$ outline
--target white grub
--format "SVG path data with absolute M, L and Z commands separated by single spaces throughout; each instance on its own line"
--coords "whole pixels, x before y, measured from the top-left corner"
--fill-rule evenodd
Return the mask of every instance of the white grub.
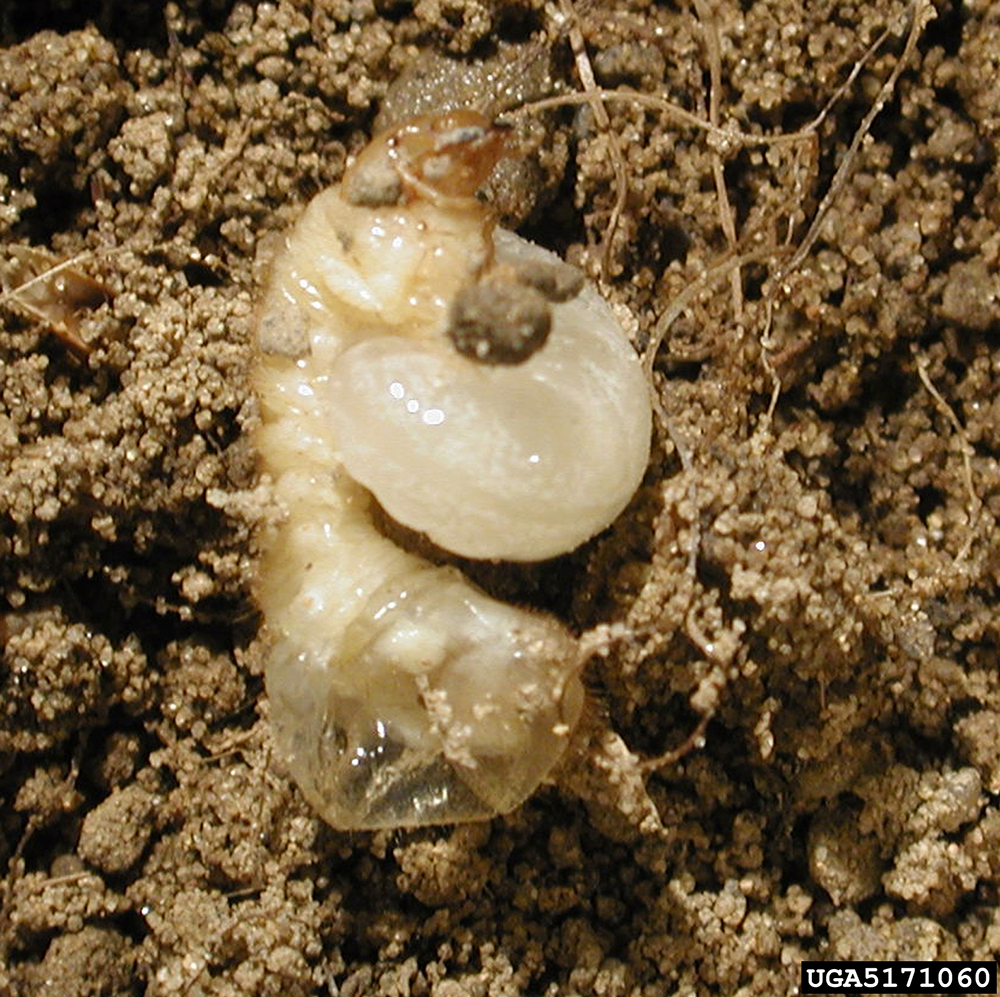
M 314 198 L 278 253 L 260 310 L 258 389 L 263 415 L 258 447 L 286 515 L 267 538 L 258 595 L 270 636 L 266 677 L 277 744 L 304 793 L 330 824 L 346 830 L 479 820 L 512 810 L 537 787 L 564 750 L 583 703 L 580 645 L 557 619 L 489 598 L 454 568 L 436 566 L 383 536 L 373 523 L 373 497 L 396 521 L 425 534 L 443 549 L 466 557 L 533 562 L 571 550 L 608 525 L 624 508 L 642 477 L 648 457 L 651 417 L 642 370 L 609 307 L 589 285 L 573 295 L 550 293 L 544 303 L 548 333 L 513 361 L 486 363 L 458 352 L 449 331 L 454 300 L 478 282 L 536 296 L 566 268 L 553 254 L 493 225 L 490 210 L 473 196 L 502 152 L 503 134 L 478 113 L 459 111 L 413 119 L 372 141 L 337 185 Z

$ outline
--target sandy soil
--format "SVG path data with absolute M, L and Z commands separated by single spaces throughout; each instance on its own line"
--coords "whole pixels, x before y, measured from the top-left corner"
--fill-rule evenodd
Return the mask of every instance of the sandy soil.
M 0 863 L 0 994 L 147 995 L 774 995 L 792 992 L 802 958 L 988 958 L 1000 950 L 1000 617 L 995 606 L 1000 565 L 1000 171 L 1000 6 L 982 0 L 942 5 L 929 23 L 902 2 L 697 1 L 690 5 L 393 0 L 148 4 L 10 0 L 0 14 L 0 233 L 4 287 L 0 341 Z M 518 575 L 501 568 L 479 572 L 494 589 L 558 612 L 578 631 L 610 623 L 609 651 L 587 666 L 592 709 L 557 778 L 516 813 L 481 826 L 343 835 L 317 821 L 271 755 L 252 587 L 258 524 L 274 512 L 252 454 L 251 339 L 259 239 L 284 228 L 366 140 L 391 83 L 387 115 L 434 107 L 455 93 L 495 112 L 547 94 L 580 95 L 581 68 L 603 86 L 647 95 L 526 112 L 524 156 L 492 196 L 521 230 L 605 278 L 607 295 L 631 310 L 637 348 L 652 351 L 664 418 L 645 486 L 618 525 L 574 555 Z

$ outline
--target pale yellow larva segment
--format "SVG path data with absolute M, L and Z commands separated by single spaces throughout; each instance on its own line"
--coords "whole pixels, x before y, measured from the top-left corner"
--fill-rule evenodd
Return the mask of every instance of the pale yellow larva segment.
M 330 823 L 341 828 L 392 827 L 482 819 L 511 810 L 532 792 L 563 750 L 581 709 L 582 691 L 574 668 L 575 644 L 555 621 L 501 604 L 470 586 L 456 571 L 426 565 L 386 579 L 346 627 L 332 614 L 330 628 L 314 623 L 308 641 L 290 632 L 272 646 L 267 677 L 277 741 L 304 793 Z
M 306 471 L 287 470 L 276 477 L 274 490 L 288 513 L 270 535 L 257 595 L 270 632 L 266 678 L 277 745 L 295 778 L 317 810 L 334 826 L 348 830 L 484 819 L 512 809 L 533 791 L 563 751 L 582 704 L 576 644 L 561 624 L 549 617 L 505 605 L 479 591 L 454 569 L 437 568 L 397 546 L 373 529 L 369 496 L 338 467 L 318 478 L 313 467 Z
M 582 705 L 577 644 L 553 618 L 508 606 L 484 595 L 454 569 L 436 568 L 381 536 L 373 525 L 370 496 L 345 470 L 325 397 L 331 363 L 351 340 L 351 333 L 314 318 L 331 310 L 345 322 L 357 308 L 338 310 L 326 293 L 323 307 L 302 318 L 297 302 L 286 320 L 309 327 L 308 350 L 298 356 L 262 355 L 256 374 L 263 423 L 256 440 L 285 515 L 267 537 L 257 594 L 270 633 L 266 674 L 276 745 L 306 796 L 330 824 L 347 830 L 485 819 L 514 808 L 534 790 L 564 750 Z M 274 272 L 284 281 L 295 268 L 280 256 Z M 301 246 L 293 233 L 287 252 Z M 280 308 L 268 320 L 283 320 Z
M 276 259 L 260 322 L 288 326 L 288 312 L 296 310 L 303 318 L 305 341 L 321 365 L 349 345 L 390 330 L 415 339 L 440 336 L 446 324 L 448 308 L 454 295 L 486 263 L 492 250 L 480 211 L 446 210 L 420 202 L 405 206 L 391 205 L 372 209 L 349 204 L 335 187 L 315 197 L 287 239 L 287 250 Z
M 259 597 L 271 634 L 266 678 L 277 743 L 292 773 L 316 809 L 334 826 L 346 829 L 400 826 L 482 819 L 510 810 L 531 793 L 562 752 L 582 704 L 575 642 L 555 619 L 502 604 L 473 587 L 456 569 L 438 568 L 396 546 L 373 529 L 366 496 L 351 481 L 286 473 L 278 481 L 278 492 L 288 510 L 264 559 Z
M 568 551 L 610 523 L 625 506 L 642 476 L 650 443 L 649 399 L 639 365 L 608 307 L 591 287 L 552 309 L 552 330 L 545 345 L 523 363 L 490 368 L 458 353 L 447 334 L 454 296 L 489 273 L 551 267 L 552 255 L 492 226 L 487 208 L 469 195 L 499 151 L 496 131 L 471 111 L 416 120 L 373 142 L 338 187 L 314 198 L 276 257 L 259 309 L 257 386 L 262 425 L 256 440 L 283 514 L 266 535 L 257 595 L 268 633 L 266 677 L 277 747 L 303 792 L 331 825 L 349 830 L 483 819 L 512 810 L 536 789 L 564 752 L 583 703 L 579 644 L 556 618 L 491 599 L 454 568 L 439 567 L 395 544 L 375 528 L 372 494 L 389 513 L 454 553 L 529 561 Z

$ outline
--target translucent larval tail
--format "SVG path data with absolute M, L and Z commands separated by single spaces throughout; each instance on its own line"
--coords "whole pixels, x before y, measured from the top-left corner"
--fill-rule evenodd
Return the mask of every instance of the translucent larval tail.
M 271 632 L 266 678 L 278 748 L 306 796 L 329 823 L 344 830 L 481 820 L 513 809 L 533 791 L 561 755 L 582 706 L 577 644 L 557 620 L 501 603 L 474 587 L 456 569 L 435 567 L 400 550 L 361 521 L 339 522 L 336 530 L 307 538 L 288 536 L 276 548 L 283 559 L 307 556 L 309 568 L 287 576 L 308 579 L 296 588 L 269 591 L 264 601 Z M 341 586 L 352 565 L 369 566 L 355 577 L 347 614 Z M 372 564 L 380 566 L 381 582 L 371 571 Z

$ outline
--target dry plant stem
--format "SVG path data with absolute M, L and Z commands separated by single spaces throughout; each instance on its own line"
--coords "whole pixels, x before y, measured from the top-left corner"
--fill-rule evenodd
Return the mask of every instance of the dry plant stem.
M 860 148 L 876 118 L 890 98 L 903 71 L 910 60 L 923 29 L 936 13 L 926 0 L 914 0 L 911 10 L 911 23 L 904 50 L 855 133 L 848 149 L 840 163 L 805 235 L 799 245 L 774 275 L 765 291 L 766 313 L 765 325 L 760 337 L 762 363 L 772 382 L 772 396 L 760 427 L 763 432 L 769 428 L 780 396 L 781 382 L 770 357 L 769 337 L 773 316 L 774 301 L 785 279 L 801 265 L 819 237 L 820 231 L 828 213 L 848 181 Z M 844 85 L 834 96 L 838 97 L 855 78 L 865 60 L 869 58 L 889 34 L 887 28 L 856 64 Z M 829 103 L 813 123 L 816 127 L 829 108 Z
M 538 111 L 561 106 L 578 106 L 585 103 L 595 106 L 595 115 L 606 117 L 605 102 L 624 101 L 655 110 L 678 122 L 704 131 L 724 147 L 735 145 L 747 147 L 811 141 L 836 102 L 841 99 L 862 69 L 891 34 L 887 28 L 855 63 L 847 79 L 840 85 L 815 118 L 801 130 L 785 135 L 755 135 L 719 127 L 717 101 L 711 94 L 708 121 L 658 96 L 623 90 L 607 90 L 593 87 L 582 93 L 555 96 L 523 105 L 518 111 Z M 776 285 L 802 262 L 818 236 L 822 221 L 845 184 L 855 155 L 876 116 L 889 98 L 914 48 L 920 33 L 933 12 L 927 13 L 925 0 L 916 0 L 911 28 L 903 54 L 859 128 L 803 241 L 777 273 Z M 700 293 L 720 278 L 729 275 L 733 283 L 738 318 L 742 304 L 739 270 L 748 262 L 767 259 L 774 254 L 769 251 L 753 251 L 734 257 L 726 256 L 708 268 L 703 275 L 674 299 L 658 321 L 643 357 L 643 362 L 650 382 L 656 355 L 670 326 Z M 720 171 L 715 172 L 720 201 L 720 215 L 727 238 L 735 251 L 735 230 L 723 177 L 720 185 Z M 764 364 L 774 386 L 766 417 L 770 421 L 780 395 L 780 381 L 770 362 L 765 344 Z M 717 34 L 714 47 L 710 42 L 710 73 L 713 51 L 718 62 Z M 770 329 L 772 304 L 768 297 L 766 329 Z M 703 0 L 699 0 L 699 8 L 711 19 Z M 721 168 L 721 159 L 716 155 L 716 164 Z M 619 195 L 626 190 L 621 185 Z
M 688 475 L 690 479 L 686 491 L 687 498 L 694 499 L 695 477 L 692 451 L 689 445 L 667 414 L 663 406 L 661 393 L 657 389 L 651 372 L 647 372 L 652 408 L 658 423 L 666 433 L 674 447 L 682 466 L 682 473 Z M 700 532 L 697 520 L 691 522 L 691 538 L 688 545 L 687 558 L 687 573 L 690 579 L 694 580 L 696 574 L 697 556 L 700 545 Z
M 836 104 L 844 97 L 863 69 L 892 34 L 891 28 L 886 28 L 857 60 L 847 78 L 839 85 L 820 111 L 811 121 L 796 131 L 782 134 L 754 134 L 731 127 L 722 127 L 660 96 L 626 89 L 609 89 L 594 87 L 586 92 L 557 95 L 526 103 L 505 113 L 509 114 L 542 111 L 559 107 L 589 104 L 597 98 L 604 105 L 618 102 L 634 104 L 660 113 L 680 125 L 688 126 L 704 132 L 724 149 L 734 145 L 745 148 L 794 144 L 813 138 Z M 916 0 L 915 6 L 925 7 L 925 0 Z M 931 18 L 925 14 L 927 21 Z
M 802 241 L 780 268 L 770 283 L 771 289 L 779 287 L 782 281 L 802 263 L 815 243 L 826 215 L 845 186 L 859 149 L 873 122 L 891 96 L 900 76 L 910 59 L 923 28 L 935 13 L 924 0 L 915 0 L 912 10 L 910 31 L 903 52 L 860 125 Z M 787 136 L 753 136 L 720 128 L 716 122 L 704 120 L 658 98 L 651 98 L 647 95 L 609 91 L 601 93 L 602 99 L 632 99 L 641 104 L 659 109 L 728 142 L 747 144 L 767 144 L 780 141 L 801 140 L 812 136 L 833 105 L 843 94 L 889 33 L 887 28 L 859 59 L 845 83 L 841 85 L 816 118 L 806 128 Z M 720 278 L 739 271 L 741 265 L 756 259 L 768 259 L 770 252 L 760 251 L 722 259 L 708 268 L 702 276 L 678 295 L 659 319 L 643 358 L 647 376 L 651 378 L 655 357 L 672 323 L 704 289 Z M 772 381 L 772 395 L 765 418 L 768 425 L 780 395 L 780 381 L 770 361 L 766 340 L 771 321 L 774 291 L 766 298 L 767 318 L 761 339 L 763 346 L 763 363 Z M 565 103 L 572 102 L 561 98 L 552 98 Z M 700 9 L 704 9 L 704 0 L 699 0 Z
M 744 144 L 765 144 L 770 140 L 760 136 L 751 136 L 714 127 L 708 121 L 661 97 L 625 89 L 596 88 L 585 93 L 572 93 L 553 96 L 525 103 L 518 108 L 507 113 L 537 112 L 565 106 L 578 106 L 598 99 L 603 103 L 614 102 L 630 103 L 657 111 L 681 125 L 686 125 L 709 133 L 722 142 L 734 141 Z
M 685 740 L 677 747 L 653 757 L 642 760 L 639 764 L 639 768 L 642 773 L 647 775 L 671 766 L 675 764 L 693 751 L 701 749 L 705 743 L 705 732 L 708 723 L 714 714 L 714 710 L 702 714 L 697 723 Z
M 688 126 L 704 132 L 724 148 L 734 145 L 748 148 L 777 145 L 786 145 L 803 141 L 813 135 L 818 125 L 845 90 L 842 85 L 813 122 L 796 131 L 785 134 L 753 134 L 735 129 L 718 126 L 662 97 L 633 90 L 596 88 L 588 93 L 577 92 L 552 96 L 524 103 L 519 107 L 503 113 L 511 115 L 519 113 L 538 112 L 565 106 L 580 106 L 598 97 L 604 103 L 630 103 L 662 114 L 679 125 Z
M 596 122 L 607 138 L 612 167 L 615 175 L 616 195 L 601 251 L 601 273 L 606 280 L 609 274 L 610 254 L 627 196 L 627 177 L 623 152 L 618 137 L 610 128 L 610 119 L 595 78 L 576 12 L 571 0 L 560 0 L 560 10 L 569 27 L 569 38 L 577 70 L 583 89 L 583 96 L 593 111 Z
M 639 767 L 643 773 L 648 774 L 675 764 L 692 751 L 704 747 L 706 726 L 714 715 L 727 679 L 728 668 L 714 651 L 713 647 L 694 619 L 693 608 L 689 607 L 685 617 L 684 632 L 691 644 L 698 649 L 705 661 L 710 662 L 714 666 L 710 674 L 701 681 L 691 696 L 690 703 L 700 714 L 698 721 L 686 738 L 677 747 L 642 761 Z M 700 533 L 697 523 L 691 525 L 694 541 L 690 550 L 696 557 Z M 693 583 L 695 563 L 692 559 L 689 563 L 689 573 Z M 708 702 L 703 706 L 697 704 L 706 698 L 707 693 Z
M 42 272 L 14 287 L 0 292 L 0 304 L 20 309 L 33 319 L 43 324 L 49 329 L 70 349 L 82 358 L 90 355 L 90 347 L 34 304 L 24 296 L 27 291 L 46 282 L 61 272 L 70 271 L 92 254 L 88 251 L 84 251 L 66 260 L 52 266 Z
M 655 389 L 652 371 L 647 371 L 653 410 L 657 421 L 669 437 L 678 455 L 683 472 L 688 478 L 685 496 L 694 504 L 697 482 L 691 449 L 664 409 L 660 392 Z M 692 751 L 704 746 L 704 731 L 715 710 L 704 711 L 697 724 L 685 740 L 676 748 L 641 763 L 640 770 L 646 774 L 670 766 Z M 685 570 L 688 583 L 693 590 L 697 580 L 697 560 L 701 542 L 700 520 L 696 517 L 690 523 L 690 533 L 687 545 L 687 560 Z M 693 618 L 690 607 L 685 617 L 685 633 L 707 660 L 711 660 L 711 649 Z M 582 649 L 588 646 L 581 641 Z
M 719 127 L 719 95 L 722 87 L 720 45 L 717 19 L 706 0 L 694 0 L 694 5 L 703 29 L 710 70 L 709 111 L 709 122 L 714 127 Z M 711 154 L 714 181 L 717 193 L 720 223 L 730 249 L 734 254 L 737 250 L 737 236 L 733 214 L 725 182 L 723 163 L 719 148 L 713 145 Z M 735 320 L 739 325 L 743 321 L 742 281 L 740 269 L 737 265 L 730 274 L 730 282 Z
M 697 723 L 678 747 L 641 761 L 638 766 L 641 773 L 647 775 L 675 764 L 692 751 L 701 749 L 705 743 L 705 731 L 708 723 L 714 716 L 721 692 L 726 683 L 728 667 L 718 656 L 689 611 L 685 623 L 685 631 L 688 638 L 706 660 L 714 665 L 712 672 L 702 680 L 692 698 L 692 703 L 708 694 L 709 703 L 703 707 L 696 707 L 700 713 Z M 579 644 L 580 668 L 593 656 L 606 657 L 616 642 L 639 639 L 649 636 L 652 631 L 644 629 L 635 630 L 621 623 L 601 623 L 580 634 Z M 692 525 L 697 537 L 697 524 Z M 696 553 L 696 545 L 690 549 Z
M 773 322 L 774 303 L 772 298 L 766 298 L 765 303 L 765 318 L 764 327 L 760 336 L 762 364 L 772 383 L 772 392 L 767 409 L 758 426 L 758 432 L 768 432 L 772 423 L 781 392 L 781 381 L 772 361 L 769 349 L 770 335 Z
M 775 251 L 768 246 L 760 249 L 733 256 L 727 254 L 707 268 L 698 278 L 684 288 L 670 303 L 658 320 L 643 355 L 642 360 L 647 377 L 651 379 L 653 367 L 660 347 L 671 325 L 706 290 L 731 273 L 748 263 L 773 258 Z
M 820 112 L 806 127 L 793 135 L 801 135 L 807 132 L 815 133 L 837 103 L 851 87 L 864 67 L 888 39 L 891 35 L 891 28 L 885 28 L 876 39 L 855 63 L 847 77 L 841 85 L 837 87 L 833 94 Z
M 898 80 L 911 59 L 923 29 L 937 14 L 927 0 L 914 0 L 911 10 L 911 24 L 903 51 L 855 133 L 848 149 L 841 161 L 804 237 L 797 248 L 775 275 L 771 283 L 771 288 L 778 288 L 786 277 L 800 266 L 816 242 L 827 215 L 847 183 L 862 145 L 869 133 L 873 123 L 893 94 Z
M 693 505 L 697 481 L 691 448 L 668 416 L 663 405 L 661 392 L 656 389 L 653 365 L 664 336 L 672 323 L 697 297 L 702 291 L 738 268 L 741 264 L 758 258 L 762 253 L 751 253 L 738 257 L 724 259 L 711 268 L 676 297 L 658 322 L 642 360 L 643 367 L 649 387 L 652 404 L 657 421 L 669 437 L 680 459 L 683 473 L 689 478 L 685 494 Z M 701 540 L 700 525 L 696 517 L 690 524 L 690 535 L 687 545 L 686 575 L 692 586 L 696 580 L 697 561 Z M 685 622 L 685 632 L 694 645 L 711 661 L 711 650 L 689 612 Z M 710 715 L 704 713 L 703 721 L 678 750 L 680 757 L 693 748 Z M 652 768 L 659 768 L 676 760 L 671 752 L 650 763 Z
M 914 350 L 914 355 L 918 373 L 922 383 L 940 410 L 950 422 L 959 441 L 962 456 L 964 481 L 968 494 L 968 534 L 955 559 L 956 563 L 963 561 L 968 554 L 976 533 L 982 502 L 974 487 L 971 459 L 974 452 L 972 446 L 969 442 L 964 427 L 954 411 L 933 383 L 927 369 L 927 358 Z

